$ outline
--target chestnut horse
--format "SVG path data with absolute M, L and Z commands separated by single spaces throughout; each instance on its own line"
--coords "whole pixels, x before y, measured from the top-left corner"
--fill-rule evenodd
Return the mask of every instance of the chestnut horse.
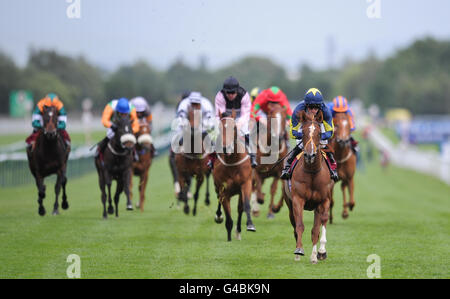
M 272 177 L 273 179 L 270 190 L 270 200 L 269 209 L 267 217 L 270 219 L 274 218 L 274 213 L 278 213 L 284 202 L 283 193 L 277 205 L 274 205 L 274 199 L 283 167 L 283 163 L 279 163 L 274 167 L 273 167 L 276 162 L 287 154 L 288 150 L 284 137 L 286 133 L 286 128 L 285 124 L 287 115 L 286 108 L 284 108 L 278 103 L 269 103 L 268 106 L 267 125 L 265 125 L 261 122 L 258 122 L 258 136 L 262 136 L 258 138 L 257 157 L 258 166 L 255 169 L 253 177 L 253 192 L 252 196 L 256 196 L 258 204 L 264 204 L 264 194 L 261 189 L 265 179 Z M 271 157 L 274 163 L 263 163 L 262 159 Z M 272 141 L 276 139 L 276 151 L 274 152 L 272 148 Z M 259 211 L 253 207 L 253 215 L 257 216 Z M 265 141 L 265 145 L 260 143 Z
M 209 194 L 209 181 L 210 171 L 207 165 L 209 153 L 205 147 L 203 141 L 207 135 L 206 133 L 202 132 L 200 120 L 194 117 L 194 109 L 190 108 L 188 112 L 188 116 L 190 127 L 190 140 L 183 140 L 183 147 L 184 151 L 189 144 L 190 141 L 190 148 L 185 151 L 175 154 L 175 162 L 178 182 L 180 187 L 180 190 L 178 194 L 178 200 L 184 202 L 184 213 L 189 214 L 190 209 L 188 203 L 188 193 L 192 178 L 196 177 L 196 187 L 194 195 L 194 202 L 193 215 L 195 216 L 197 212 L 197 202 L 199 195 L 199 191 L 206 175 L 206 195 L 205 204 L 210 205 Z M 201 153 L 195 153 L 196 146 L 196 142 L 201 144 Z
M 135 134 L 136 140 L 137 138 L 136 150 L 138 157 L 138 161 L 134 161 L 132 165 L 133 174 L 139 177 L 139 196 L 140 194 L 139 202 L 136 203 L 136 208 L 140 208 L 141 212 L 145 211 L 144 210 L 145 192 L 148 179 L 149 171 L 151 165 L 153 157 L 151 131 L 150 126 L 145 118 L 139 120 L 140 130 Z M 132 201 L 132 180 L 133 176 L 130 176 L 130 201 Z
M 66 190 L 66 184 L 67 180 L 66 173 L 67 162 L 70 150 L 70 146 L 66 144 L 57 129 L 57 112 L 55 107 L 50 107 L 44 106 L 43 111 L 43 128 L 37 137 L 32 149 L 27 147 L 27 156 L 31 172 L 35 178 L 36 183 L 38 190 L 38 201 L 39 207 L 38 211 L 39 215 L 44 216 L 46 212 L 43 203 L 45 196 L 45 191 L 44 178 L 55 173 L 57 176 L 55 187 L 55 199 L 53 215 L 59 215 L 59 210 L 58 197 L 62 186 L 63 191 L 62 198 L 62 207 L 65 211 L 69 206 L 67 201 Z
M 313 247 L 310 259 L 311 263 L 315 264 L 319 260 L 326 259 L 326 225 L 328 220 L 330 207 L 332 183 L 326 163 L 324 155 L 320 149 L 320 136 L 321 132 L 320 125 L 323 121 L 323 116 L 321 111 L 315 116 L 304 111 L 301 111 L 299 117 L 302 127 L 304 149 L 298 162 L 293 171 L 291 180 L 283 182 L 286 195 L 286 202 L 289 209 L 289 215 L 291 223 L 294 229 L 294 234 L 296 241 L 295 260 L 300 260 L 300 256 L 304 255 L 302 240 L 302 236 L 304 231 L 303 214 L 304 210 L 314 210 L 314 223 L 311 235 Z M 317 251 L 317 246 L 321 224 L 322 226 L 322 235 L 320 241 L 320 247 Z
M 352 150 L 350 138 L 350 120 L 347 114 L 342 112 L 337 112 L 333 120 L 335 131 L 330 146 L 334 149 L 337 166 L 338 175 L 341 180 L 341 188 L 343 196 L 343 209 L 342 216 L 345 220 L 349 215 L 347 207 L 352 211 L 355 205 L 354 196 L 354 185 L 353 178 L 355 173 L 357 160 L 356 154 Z M 332 222 L 332 209 L 334 204 L 333 195 L 333 189 L 332 194 L 330 212 L 330 225 Z M 346 194 L 345 189 L 348 188 L 350 200 L 347 204 L 346 200 Z
M 129 184 L 131 175 L 133 158 L 133 151 L 136 139 L 132 132 L 131 122 L 128 116 L 120 118 L 115 122 L 118 128 L 113 138 L 109 140 L 103 154 L 96 157 L 95 162 L 99 178 L 99 185 L 101 192 L 101 198 L 103 206 L 103 218 L 107 220 L 106 200 L 107 194 L 106 196 L 105 185 L 106 185 L 108 193 L 108 214 L 114 214 L 114 209 L 112 205 L 111 188 L 112 180 L 117 180 L 116 192 L 114 196 L 115 210 L 115 216 L 118 217 L 118 206 L 120 195 L 124 190 L 127 198 L 127 208 L 128 210 L 132 209 Z
M 238 208 L 238 217 L 236 239 L 241 240 L 241 224 L 242 214 L 244 210 L 247 216 L 247 231 L 256 231 L 251 218 L 250 203 L 250 197 L 252 189 L 252 169 L 248 154 L 243 143 L 238 141 L 235 120 L 236 113 L 233 109 L 233 114 L 225 113 L 221 114 L 221 129 L 219 134 L 218 141 L 221 142 L 220 146 L 223 146 L 222 151 L 217 153 L 217 158 L 214 164 L 213 171 L 214 184 L 218 199 L 218 208 L 216 212 L 215 221 L 220 224 L 223 220 L 221 209 L 222 204 L 225 212 L 226 220 L 225 224 L 227 231 L 227 240 L 231 242 L 231 233 L 233 225 L 233 221 L 231 215 L 230 201 L 232 196 L 239 195 Z

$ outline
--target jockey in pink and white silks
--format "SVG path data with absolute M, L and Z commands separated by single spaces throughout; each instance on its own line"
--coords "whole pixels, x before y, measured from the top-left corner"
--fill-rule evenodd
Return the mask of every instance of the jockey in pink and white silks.
M 231 114 L 233 110 L 236 112 L 236 125 L 240 136 L 245 137 L 245 142 L 251 161 L 252 166 L 254 169 L 257 165 L 255 151 L 252 150 L 250 144 L 250 134 L 249 127 L 251 108 L 251 99 L 249 94 L 244 88 L 240 86 L 238 80 L 230 75 L 224 82 L 223 87 L 217 94 L 215 98 L 215 110 L 216 118 L 220 121 L 220 114 L 226 112 Z M 210 165 L 212 165 L 214 161 L 210 161 Z M 211 160 L 215 160 L 213 156 Z

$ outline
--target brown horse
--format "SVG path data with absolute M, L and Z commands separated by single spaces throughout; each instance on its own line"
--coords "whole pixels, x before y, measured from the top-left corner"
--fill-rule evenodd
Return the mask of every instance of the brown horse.
M 351 147 L 350 134 L 350 120 L 347 114 L 342 112 L 337 112 L 333 120 L 335 131 L 330 146 L 333 147 L 337 164 L 337 169 L 339 177 L 342 181 L 341 184 L 341 188 L 343 196 L 343 209 L 342 216 L 345 220 L 349 216 L 348 209 L 353 210 L 355 205 L 354 196 L 354 185 L 353 178 L 355 173 L 357 158 Z M 334 205 L 333 193 L 332 189 L 332 194 L 330 212 L 330 225 L 332 222 L 332 209 Z M 348 188 L 349 195 L 350 199 L 348 204 L 346 201 L 346 194 L 345 189 Z
M 135 134 L 136 140 L 137 138 L 136 150 L 138 157 L 138 161 L 134 161 L 132 165 L 133 174 L 139 177 L 139 196 L 140 194 L 139 202 L 136 203 L 136 208 L 140 208 L 141 212 L 145 211 L 144 210 L 145 192 L 148 179 L 149 171 L 150 167 L 152 163 L 153 155 L 153 146 L 152 142 L 150 125 L 145 118 L 139 120 L 140 130 Z M 132 201 L 132 186 L 133 176 L 130 176 L 130 201 Z
M 209 153 L 205 147 L 204 141 L 207 134 L 202 131 L 199 117 L 194 117 L 194 109 L 190 108 L 188 112 L 188 117 L 190 128 L 186 128 L 186 130 L 190 130 L 188 134 L 183 134 L 191 137 L 183 141 L 183 149 L 181 153 L 175 154 L 175 163 L 180 190 L 177 196 L 180 201 L 184 202 L 184 213 L 189 214 L 190 209 L 188 203 L 188 193 L 192 178 L 196 177 L 196 187 L 194 195 L 194 202 L 193 215 L 195 216 L 197 212 L 197 203 L 200 189 L 206 175 L 206 195 L 205 204 L 210 205 L 209 194 L 209 180 L 210 172 L 207 165 Z M 196 148 L 201 145 L 200 151 L 196 154 Z M 201 111 L 199 108 L 197 111 Z
M 217 153 L 217 158 L 214 164 L 213 173 L 215 188 L 218 198 L 218 208 L 216 212 L 215 221 L 220 224 L 223 220 L 221 209 L 222 204 L 225 212 L 226 220 L 225 224 L 227 231 L 227 240 L 231 242 L 231 232 L 233 225 L 233 221 L 231 215 L 230 201 L 232 196 L 239 195 L 238 210 L 237 232 L 236 236 L 239 241 L 241 238 L 241 223 L 242 215 L 244 208 L 247 216 L 247 231 L 256 231 L 251 218 L 250 203 L 250 198 L 252 187 L 252 169 L 248 154 L 243 143 L 238 141 L 237 134 L 237 129 L 235 123 L 235 112 L 233 109 L 233 114 L 225 113 L 221 114 L 221 129 L 219 135 L 218 141 L 221 142 L 222 150 Z
M 101 192 L 101 198 L 103 206 L 103 218 L 107 220 L 106 203 L 106 195 L 105 186 L 107 187 L 108 195 L 108 213 L 113 215 L 114 209 L 112 206 L 111 189 L 112 179 L 117 181 L 116 191 L 114 196 L 115 210 L 116 217 L 118 217 L 118 206 L 120 195 L 123 190 L 127 197 L 127 208 L 128 210 L 132 209 L 129 184 L 131 175 L 133 158 L 133 151 L 136 139 L 132 133 L 132 129 L 130 120 L 128 116 L 119 118 L 116 122 L 118 128 L 113 138 L 107 142 L 108 144 L 103 154 L 96 157 L 95 162 L 99 178 L 99 185 Z
M 274 199 L 283 167 L 282 163 L 278 163 L 274 168 L 274 165 L 279 159 L 287 154 L 288 150 L 284 137 L 286 133 L 286 128 L 285 126 L 287 114 L 285 106 L 284 108 L 278 103 L 269 103 L 268 105 L 267 126 L 260 122 L 258 124 L 259 133 L 258 131 L 259 140 L 256 154 L 258 165 L 255 169 L 253 177 L 253 197 L 256 192 L 257 203 L 264 204 L 264 193 L 262 193 L 262 186 L 265 179 L 273 177 L 273 181 L 270 190 L 270 200 L 269 209 L 267 217 L 270 219 L 274 218 L 274 213 L 278 213 L 284 202 L 283 193 L 277 205 L 274 205 Z M 253 215 L 256 216 L 259 214 L 257 209 L 253 209 Z M 264 163 L 263 159 L 274 160 L 270 163 Z M 272 141 L 276 141 L 276 144 L 273 144 L 276 148 L 275 152 L 272 148 Z M 256 203 L 254 203 L 255 208 Z
M 44 106 L 43 111 L 43 128 L 37 137 L 33 148 L 27 148 L 27 154 L 29 165 L 31 172 L 35 178 L 38 189 L 38 199 L 39 207 L 38 211 L 39 215 L 44 216 L 46 212 L 43 203 L 45 196 L 45 191 L 44 178 L 52 174 L 56 174 L 57 176 L 55 187 L 55 199 L 53 215 L 59 214 L 59 210 L 58 197 L 62 186 L 63 191 L 62 200 L 62 207 L 65 211 L 69 207 L 65 189 L 67 180 L 66 175 L 66 170 L 67 162 L 70 150 L 70 146 L 66 144 L 57 129 L 57 112 L 55 107 L 50 107 Z
M 291 223 L 294 229 L 294 234 L 296 241 L 295 259 L 300 261 L 300 256 L 304 255 L 302 241 L 302 237 L 304 229 L 303 216 L 303 210 L 314 210 L 314 225 L 311 233 L 313 246 L 312 253 L 310 259 L 311 263 L 317 263 L 318 259 L 324 260 L 327 256 L 325 247 L 326 243 L 326 225 L 328 221 L 331 197 L 332 180 L 330 178 L 324 155 L 320 149 L 320 135 L 321 131 L 320 126 L 323 120 L 323 116 L 321 111 L 315 116 L 304 111 L 301 111 L 299 117 L 302 126 L 304 150 L 297 164 L 298 166 L 294 168 L 291 180 L 283 182 L 286 195 L 286 202 L 289 209 L 289 215 Z M 320 247 L 317 251 L 317 244 L 319 239 L 320 225 L 322 225 L 322 235 L 320 241 Z

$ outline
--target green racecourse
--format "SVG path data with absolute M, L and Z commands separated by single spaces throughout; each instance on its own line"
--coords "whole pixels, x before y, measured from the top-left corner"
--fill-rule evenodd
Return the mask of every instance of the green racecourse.
M 102 208 L 96 173 L 68 181 L 67 190 L 70 208 L 57 216 L 51 216 L 54 199 L 53 185 L 47 183 L 47 196 L 44 202 L 47 212 L 45 217 L 38 216 L 37 191 L 34 185 L 0 189 L 0 278 L 66 278 L 67 258 L 72 253 L 81 257 L 81 278 L 359 278 L 367 278 L 368 256 L 374 253 L 381 257 L 381 278 L 450 278 L 450 187 L 433 178 L 391 166 L 384 172 L 376 161 L 367 164 L 356 174 L 356 207 L 347 220 L 341 219 L 342 199 L 339 185 L 335 192 L 334 225 L 328 225 L 327 234 L 328 259 L 315 265 L 310 264 L 311 244 L 312 212 L 306 212 L 305 220 L 304 247 L 306 255 L 298 262 L 294 261 L 295 241 L 285 205 L 273 221 L 266 218 L 267 202 L 263 205 L 261 216 L 254 219 L 257 232 L 245 232 L 245 215 L 241 242 L 235 239 L 227 243 L 224 223 L 219 225 L 214 222 L 214 214 L 217 206 L 214 188 L 211 179 L 212 203 L 208 208 L 204 203 L 204 186 L 199 200 L 197 217 L 187 216 L 174 205 L 172 181 L 166 154 L 156 159 L 150 171 L 145 212 L 125 210 L 125 196 L 121 196 L 119 218 L 109 217 L 106 221 L 102 219 Z M 236 224 L 237 196 L 232 201 L 233 219 Z M 135 195 L 137 182 L 135 177 L 134 190 Z

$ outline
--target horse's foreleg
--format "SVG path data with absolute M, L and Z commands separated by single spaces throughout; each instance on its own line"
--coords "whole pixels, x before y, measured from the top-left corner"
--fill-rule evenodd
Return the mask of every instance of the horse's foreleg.
M 129 184 L 132 178 L 131 167 L 123 174 L 123 181 L 122 179 L 123 185 L 123 189 L 127 198 L 127 210 L 133 210 L 133 207 L 130 195 L 130 184 Z
M 209 181 L 210 173 L 207 173 L 206 176 L 206 192 L 205 205 L 208 206 L 210 205 L 210 200 L 209 185 Z
M 103 206 L 103 218 L 106 219 L 107 219 L 106 205 L 107 197 L 105 187 L 105 183 L 103 175 L 99 173 L 99 184 L 101 192 L 101 199 Z
M 222 202 L 225 214 L 226 220 L 225 219 L 225 224 L 227 231 L 227 241 L 231 241 L 231 233 L 233 225 L 233 221 L 231 216 L 230 197 L 226 196 L 228 197 L 223 198 Z
M 200 175 L 196 177 L 196 189 L 194 195 L 194 202 L 193 215 L 195 216 L 197 212 L 197 202 L 199 195 L 199 191 L 204 179 L 203 175 Z
M 252 189 L 252 181 L 250 178 L 241 188 L 242 201 L 243 201 L 244 208 L 247 218 L 247 231 L 251 231 L 255 232 L 257 230 L 256 229 L 252 221 L 251 216 L 250 198 Z
M 274 199 L 276 192 L 276 191 L 278 184 L 278 179 L 279 178 L 275 177 L 272 182 L 270 192 L 271 196 L 270 200 L 269 209 L 268 213 L 267 218 L 272 219 L 275 217 L 274 214 L 275 209 L 274 208 Z
M 129 194 L 130 201 L 132 204 L 133 192 L 133 176 L 131 173 L 129 180 L 129 193 L 130 195 Z M 139 203 L 137 200 L 136 204 L 136 208 L 139 208 Z
M 223 222 L 223 218 L 221 208 L 221 204 L 219 199 L 218 206 L 216 212 L 215 218 L 215 222 L 219 224 Z
M 320 240 L 320 247 L 318 251 L 318 256 L 317 256 L 319 260 L 323 260 L 327 258 L 326 248 L 325 247 L 327 242 L 326 235 L 326 228 L 327 222 L 329 218 L 329 213 L 331 202 L 330 200 L 326 200 L 324 204 L 320 207 L 319 206 L 320 217 L 320 221 L 322 225 L 322 232 Z
M 68 200 L 67 202 L 66 188 L 67 178 L 65 173 L 63 173 L 62 188 L 63 192 L 62 199 L 62 207 L 65 211 L 66 210 L 69 208 Z
M 148 179 L 148 168 L 146 172 L 145 170 L 144 173 L 140 178 L 139 190 L 140 194 L 140 198 L 139 207 L 142 213 L 144 210 L 145 192 Z
M 112 205 L 111 187 L 112 181 L 111 177 L 107 171 L 105 171 L 105 175 L 104 178 L 107 190 L 108 202 L 108 214 L 114 214 L 114 209 Z
M 345 189 L 348 185 L 348 182 L 343 180 L 341 184 L 341 188 L 343 197 L 343 209 L 342 216 L 344 219 L 348 218 L 349 215 L 348 210 L 348 206 L 346 200 L 346 194 Z
M 238 209 L 238 217 L 236 231 L 236 238 L 237 240 L 241 240 L 241 223 L 243 211 L 244 209 L 243 210 L 244 203 L 242 194 L 239 194 Z
M 332 210 L 334 205 L 334 184 L 331 188 L 330 195 L 330 203 L 329 216 L 330 224 L 332 224 L 333 218 L 332 214 Z
M 63 175 L 60 170 L 57 175 L 57 177 L 55 185 L 55 196 L 54 209 L 52 213 L 52 215 L 59 215 L 59 206 L 58 199 L 62 184 L 63 179 Z
M 43 205 L 43 201 L 45 197 L 45 191 L 46 187 L 44 184 L 44 178 L 39 175 L 36 175 L 36 183 L 38 190 L 38 201 L 39 207 L 38 212 L 40 216 L 44 216 L 46 212 L 45 208 Z
M 117 182 L 116 191 L 114 196 L 115 212 L 116 217 L 118 217 L 118 207 L 120 196 L 120 195 L 122 192 L 124 187 L 124 183 L 123 178 L 122 179 L 118 179 Z
M 312 249 L 312 253 L 310 258 L 310 262 L 315 265 L 318 261 L 317 256 L 318 255 L 317 244 L 319 239 L 320 227 L 321 223 L 320 219 L 320 215 L 318 209 L 318 208 L 314 210 L 314 222 L 313 227 L 311 231 L 311 238 L 313 247 Z
M 348 205 L 350 209 L 350 211 L 352 211 L 355 205 L 354 196 L 354 185 L 353 176 L 349 181 L 348 187 L 350 200 Z
M 295 194 L 292 194 L 292 206 L 295 222 L 295 232 L 297 236 L 297 240 L 296 249 L 294 253 L 296 256 L 295 260 L 300 260 L 300 256 L 304 256 L 304 251 L 302 241 L 302 236 L 304 231 L 303 214 L 305 202 L 304 199 Z

